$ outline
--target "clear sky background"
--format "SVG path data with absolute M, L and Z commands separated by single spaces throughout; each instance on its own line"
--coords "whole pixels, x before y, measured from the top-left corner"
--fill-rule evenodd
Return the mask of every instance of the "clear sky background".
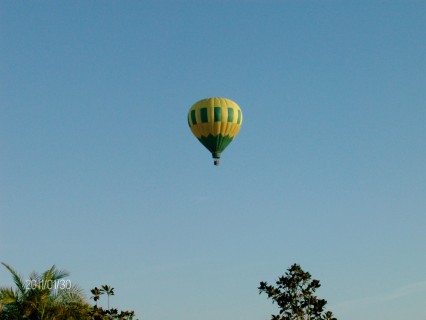
M 295 262 L 323 283 L 318 293 L 340 320 L 419 319 L 426 318 L 426 1 L 326 1 L 0 1 L 0 259 L 26 276 L 33 270 L 42 272 L 54 264 L 69 271 L 71 281 L 87 290 L 107 283 L 115 288 L 116 295 L 110 300 L 113 307 L 135 310 L 140 318 L 162 320 L 268 319 L 278 309 L 256 290 L 261 280 L 272 283 Z M 235 100 L 243 110 L 244 120 L 240 133 L 223 155 L 220 167 L 214 167 L 209 153 L 192 135 L 186 121 L 189 106 L 204 97 L 221 96 Z M 0 267 L 0 285 L 12 284 L 6 268 Z

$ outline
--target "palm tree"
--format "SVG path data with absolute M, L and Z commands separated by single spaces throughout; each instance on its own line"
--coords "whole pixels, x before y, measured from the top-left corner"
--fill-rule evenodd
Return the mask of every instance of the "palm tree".
M 97 302 L 100 298 L 100 296 L 103 292 L 98 288 L 96 287 L 92 289 L 91 292 L 94 295 L 90 298 L 93 299 L 95 302 L 97 307 Z
M 106 285 L 102 285 L 101 288 L 101 293 L 106 293 L 108 297 L 108 310 L 109 308 L 109 300 L 111 295 L 114 295 L 114 288 L 113 288 L 110 286 Z
M 13 280 L 16 286 L 15 291 L 11 288 L 1 287 L 0 290 L 0 301 L 1 319 L 16 318 L 17 320 L 19 316 L 25 317 L 29 317 L 32 312 L 31 304 L 29 302 L 30 293 L 25 286 L 25 283 L 23 279 L 18 273 L 5 263 L 1 263 L 11 272 Z
M 57 270 L 55 265 L 40 275 L 34 272 L 30 274 L 29 279 L 24 281 L 22 277 L 9 265 L 2 263 L 9 271 L 16 286 L 16 289 L 3 287 L 0 287 L 0 319 L 32 319 L 43 320 L 66 319 L 79 319 L 84 317 L 88 314 L 89 308 L 87 301 L 80 288 L 63 279 L 69 275 L 65 270 Z

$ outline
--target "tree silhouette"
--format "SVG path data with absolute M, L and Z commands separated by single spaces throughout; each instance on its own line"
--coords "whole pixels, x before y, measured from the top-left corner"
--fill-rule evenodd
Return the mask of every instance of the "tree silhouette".
M 97 307 L 97 302 L 100 298 L 100 296 L 102 293 L 100 289 L 96 287 L 92 289 L 91 288 L 91 293 L 94 295 L 90 298 L 93 299 L 95 302 Z
M 280 310 L 279 315 L 272 315 L 271 320 L 337 320 L 330 311 L 325 312 L 324 307 L 327 302 L 323 299 L 318 299 L 314 294 L 316 290 L 320 287 L 320 281 L 311 278 L 311 275 L 307 272 L 303 271 L 301 267 L 297 264 L 293 264 L 287 271 L 284 276 L 279 277 L 275 287 L 265 282 L 260 282 L 259 290 L 259 294 L 264 293 L 275 303 L 279 306 Z
M 113 308 L 109 309 L 109 296 L 114 294 L 114 289 L 110 286 L 106 285 L 102 285 L 100 289 L 96 287 L 90 291 L 94 295 L 90 298 L 96 302 L 100 299 L 100 295 L 104 294 L 108 294 L 108 309 L 103 309 L 102 307 L 98 307 L 97 304 L 92 307 L 90 311 L 90 319 L 93 320 L 117 319 L 118 320 L 132 320 L 135 316 L 135 312 L 131 310 L 129 311 L 118 311 L 118 309 Z
M 114 288 L 113 288 L 110 286 L 106 285 L 102 285 L 100 290 L 102 295 L 102 293 L 106 293 L 108 297 L 108 310 L 109 308 L 110 296 L 114 295 Z

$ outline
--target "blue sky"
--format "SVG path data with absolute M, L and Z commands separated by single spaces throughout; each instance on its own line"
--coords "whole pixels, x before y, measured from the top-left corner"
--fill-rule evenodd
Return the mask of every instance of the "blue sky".
M 33 270 L 42 271 L 54 264 L 69 271 L 71 281 L 88 290 L 105 283 L 117 288 L 111 304 L 121 309 L 132 309 L 145 319 L 266 319 L 277 310 L 266 297 L 257 295 L 259 281 L 274 282 L 292 263 L 298 263 L 323 284 L 318 293 L 340 320 L 424 319 L 426 315 L 426 146 L 426 1 L 46 1 L 42 2 L 2 1 L 0 5 L 0 258 L 26 276 Z M 187 110 L 199 99 L 219 95 L 236 101 L 243 110 L 244 122 L 239 135 L 222 156 L 221 166 L 214 168 L 209 152 L 193 137 L 186 123 Z M 0 268 L 0 284 L 12 284 L 7 270 Z

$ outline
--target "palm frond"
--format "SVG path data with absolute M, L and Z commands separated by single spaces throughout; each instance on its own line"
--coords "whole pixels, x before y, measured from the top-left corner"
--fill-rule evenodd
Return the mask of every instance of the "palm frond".
M 69 288 L 59 288 L 53 292 L 51 294 L 51 300 L 56 304 L 66 305 L 75 304 L 88 304 L 88 301 L 84 293 L 84 290 L 82 289 L 78 286 L 74 284 Z
M 33 280 L 39 281 L 40 279 L 40 275 L 36 272 L 34 271 L 29 274 L 29 279 L 30 281 Z
M 68 272 L 65 270 L 58 270 L 54 264 L 51 268 L 43 273 L 41 278 L 45 281 L 52 281 L 59 280 L 68 276 L 69 276 L 69 272 Z
M 40 275 L 34 272 L 30 274 L 30 280 L 32 285 L 25 289 L 24 282 L 18 273 L 7 264 L 2 263 L 10 272 L 16 285 L 17 289 L 13 288 L 0 287 L 0 319 L 2 319 L 3 313 L 7 311 L 6 319 L 74 319 L 88 319 L 90 306 L 85 295 L 80 287 L 73 285 L 67 280 L 60 280 L 70 275 L 66 270 L 57 270 L 55 265 Z M 64 287 L 60 284 L 65 281 L 69 285 Z
M 11 267 L 5 263 L 3 261 L 2 263 L 9 271 L 12 275 L 13 280 L 19 291 L 21 295 L 25 295 L 26 289 L 25 287 L 23 278 Z
M 11 288 L 2 287 L 1 289 L 0 287 L 0 303 L 3 304 L 8 304 L 13 303 L 19 300 L 19 297 L 16 291 L 15 291 Z

